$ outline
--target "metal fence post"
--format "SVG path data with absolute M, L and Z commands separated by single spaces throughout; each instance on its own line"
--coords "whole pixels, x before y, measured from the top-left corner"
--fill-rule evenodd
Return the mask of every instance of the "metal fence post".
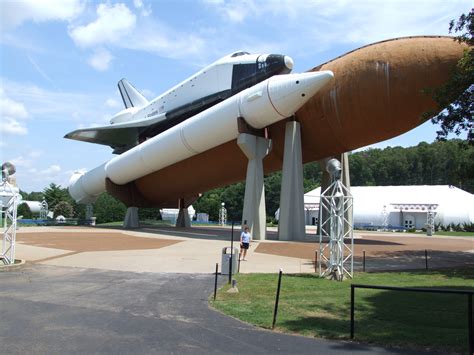
M 473 323 L 472 302 L 472 294 L 468 294 L 468 329 L 469 335 L 468 333 L 469 341 L 469 353 L 470 355 L 474 354 L 474 334 Z
M 233 245 L 234 227 L 234 221 L 232 221 L 231 234 L 231 251 L 229 269 L 229 275 L 228 282 L 230 285 L 232 280 L 232 276 L 233 252 Z
M 363 250 L 363 272 L 367 271 L 366 270 L 366 252 L 367 251 Z
M 315 273 L 317 273 L 318 256 L 318 252 L 316 249 L 315 251 L 315 260 L 314 265 Z
M 216 263 L 215 276 L 214 293 L 214 300 L 216 300 L 217 285 L 218 271 L 218 263 Z
M 280 269 L 279 274 L 277 290 L 275 305 L 273 319 L 272 325 L 272 329 L 274 329 L 275 326 L 278 309 L 279 300 L 281 284 L 282 273 L 282 269 Z
M 428 269 L 428 254 L 426 248 L 425 250 L 425 265 L 427 271 Z
M 353 339 L 354 337 L 354 312 L 355 294 L 355 290 L 354 285 L 351 285 L 351 305 L 350 316 L 351 320 L 350 329 L 350 338 Z

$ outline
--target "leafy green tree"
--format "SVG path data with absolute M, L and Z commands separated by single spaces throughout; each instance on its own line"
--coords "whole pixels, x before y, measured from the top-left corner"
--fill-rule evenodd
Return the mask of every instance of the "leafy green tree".
M 245 189 L 245 185 L 244 181 L 236 184 L 229 185 L 224 189 L 221 195 L 221 199 L 225 204 L 227 211 L 227 221 L 241 221 L 242 219 L 243 204 L 244 200 Z
M 139 220 L 143 221 L 146 220 L 161 220 L 161 215 L 159 209 L 155 208 L 139 208 L 138 211 Z
M 275 213 L 279 207 L 280 203 L 281 178 L 282 176 L 281 172 L 277 172 L 267 176 L 264 181 L 265 187 L 266 208 L 267 220 L 272 221 L 274 217 Z
M 23 219 L 31 219 L 33 216 L 28 204 L 24 203 L 22 203 L 18 206 L 17 211 L 17 217 L 22 216 Z
M 48 187 L 44 189 L 43 194 L 44 194 L 44 198 L 48 204 L 48 207 L 50 211 L 54 211 L 56 206 L 59 202 L 64 201 L 68 202 L 71 198 L 68 193 L 66 189 L 61 188 L 61 186 L 54 183 L 51 183 Z
M 474 54 L 473 50 L 474 42 L 474 9 L 467 14 L 462 14 L 456 22 L 452 20 L 449 27 L 450 33 L 454 32 L 459 34 L 456 38 L 457 41 L 468 44 L 469 48 L 465 52 L 463 56 L 458 62 L 450 79 L 445 85 L 434 91 L 433 96 L 438 105 L 438 109 L 443 111 L 436 116 L 432 118 L 432 122 L 440 125 L 441 130 L 437 132 L 437 139 L 444 140 L 451 131 L 458 135 L 462 132 L 468 132 L 467 140 L 474 145 L 474 120 L 473 116 L 474 110 Z M 431 112 L 426 115 L 430 116 L 434 113 Z
M 42 201 L 44 200 L 44 196 L 43 192 L 30 192 L 27 196 L 26 200 L 31 201 Z
M 219 217 L 219 210 L 223 201 L 221 195 L 225 188 L 217 188 L 204 193 L 193 205 L 197 213 L 208 213 L 210 221 L 218 221 Z
M 304 187 L 304 192 L 308 192 L 316 188 L 321 185 L 321 169 L 318 162 L 312 162 L 304 165 L 303 167 Z
M 105 192 L 99 196 L 94 204 L 94 214 L 97 219 L 97 223 L 103 223 L 119 221 L 123 221 L 126 213 L 126 207 L 123 203 L 116 199 L 112 196 Z
M 55 206 L 53 212 L 54 210 L 54 218 L 61 215 L 65 217 L 65 218 L 69 218 L 73 217 L 74 213 L 73 207 L 72 206 L 69 202 L 65 201 L 59 201 Z

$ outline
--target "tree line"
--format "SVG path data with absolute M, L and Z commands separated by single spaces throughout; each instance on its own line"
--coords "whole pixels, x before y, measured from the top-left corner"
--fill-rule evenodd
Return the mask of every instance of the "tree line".
M 416 146 L 406 148 L 400 147 L 388 147 L 384 149 L 371 148 L 363 151 L 356 152 L 349 154 L 350 177 L 352 186 L 424 185 L 453 185 L 474 194 L 474 146 L 463 140 L 454 139 L 446 141 L 439 141 L 429 144 L 425 142 L 420 143 Z M 196 211 L 208 213 L 211 220 L 217 220 L 221 202 L 225 203 L 229 220 L 241 221 L 245 184 L 243 182 L 205 192 L 200 199 L 193 204 Z M 265 177 L 266 210 L 267 218 L 271 221 L 280 204 L 281 171 Z M 303 173 L 305 193 L 321 186 L 321 169 L 318 162 L 313 162 L 304 165 Z
M 369 149 L 349 154 L 350 176 L 352 186 L 419 185 L 454 185 L 474 194 L 474 147 L 463 140 L 455 139 L 447 141 L 437 141 L 430 144 L 423 142 L 413 147 L 388 147 L 384 149 Z M 211 221 L 217 221 L 221 202 L 225 203 L 229 221 L 241 221 L 245 188 L 245 183 L 241 182 L 205 192 L 193 205 L 197 212 L 208 213 Z M 66 188 L 52 183 L 41 192 L 34 192 L 28 193 L 21 191 L 23 199 L 38 201 L 46 200 L 55 217 L 61 215 L 67 218 L 85 219 L 85 206 L 77 203 L 71 198 Z M 122 203 L 107 193 L 102 193 L 93 205 L 97 223 L 103 223 L 123 220 L 126 212 L 126 206 Z M 280 204 L 281 171 L 265 177 L 266 211 L 270 222 Z M 312 162 L 304 165 L 303 172 L 305 193 L 312 190 L 321 185 L 321 169 L 318 162 Z M 147 208 L 139 210 L 140 220 L 160 218 L 158 209 Z M 26 218 L 31 218 L 31 212 L 28 213 L 26 205 L 21 205 L 18 214 Z

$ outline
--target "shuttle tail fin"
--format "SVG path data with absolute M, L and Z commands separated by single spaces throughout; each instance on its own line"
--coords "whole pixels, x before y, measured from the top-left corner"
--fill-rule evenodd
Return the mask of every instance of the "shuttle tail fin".
M 148 104 L 148 100 L 131 84 L 125 79 L 121 79 L 118 83 L 118 87 L 123 100 L 124 104 L 126 108 L 135 107 L 142 107 Z

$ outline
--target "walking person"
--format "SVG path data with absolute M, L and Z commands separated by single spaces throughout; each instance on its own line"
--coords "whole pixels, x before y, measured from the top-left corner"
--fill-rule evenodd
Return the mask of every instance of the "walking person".
M 244 230 L 241 234 L 240 239 L 240 249 L 239 260 L 241 260 L 246 261 L 245 256 L 246 258 L 247 251 L 249 248 L 250 243 L 251 239 L 251 234 L 250 234 L 248 226 L 244 226 Z

